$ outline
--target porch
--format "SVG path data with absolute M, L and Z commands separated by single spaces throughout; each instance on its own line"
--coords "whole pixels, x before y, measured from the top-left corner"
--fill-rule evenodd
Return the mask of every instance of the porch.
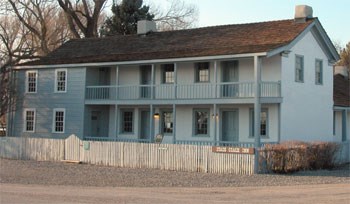
M 254 108 L 253 104 L 226 104 L 176 105 L 172 105 L 86 105 L 84 140 L 97 141 L 113 141 L 128 142 L 151 143 L 155 142 L 155 137 L 159 134 L 163 136 L 162 144 L 184 144 L 195 145 L 254 147 Z M 262 144 L 279 142 L 279 128 L 280 124 L 279 117 L 279 104 L 263 104 L 261 111 L 261 118 L 260 133 Z
M 229 82 L 225 83 L 221 83 L 213 84 L 209 83 L 191 84 L 169 84 L 147 85 L 130 85 L 108 86 L 86 86 L 86 102 L 106 100 L 141 100 L 154 99 L 158 100 L 191 99 L 235 99 L 254 98 L 255 94 L 254 89 L 254 82 Z M 260 87 L 260 97 L 272 98 L 273 97 L 277 98 L 281 97 L 281 86 L 280 82 L 261 82 Z

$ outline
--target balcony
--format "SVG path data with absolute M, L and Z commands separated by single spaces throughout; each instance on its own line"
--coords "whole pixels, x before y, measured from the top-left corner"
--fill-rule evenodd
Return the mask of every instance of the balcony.
M 209 83 L 183 84 L 168 84 L 146 85 L 130 85 L 108 86 L 86 86 L 86 100 L 129 100 L 171 100 L 178 99 L 176 100 L 195 99 L 235 99 L 254 98 L 254 82 L 231 82 L 229 83 L 223 83 L 213 84 Z M 260 91 L 261 97 L 270 98 L 276 98 L 281 97 L 281 89 L 280 82 L 261 82 Z

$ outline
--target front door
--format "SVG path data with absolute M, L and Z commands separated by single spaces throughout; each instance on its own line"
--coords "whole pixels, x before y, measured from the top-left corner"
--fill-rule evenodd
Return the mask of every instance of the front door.
M 148 111 L 141 111 L 140 116 L 140 139 L 150 139 L 150 112 Z
M 222 82 L 224 82 L 224 84 L 222 87 L 222 97 L 236 97 L 238 93 L 238 84 L 229 84 L 232 82 L 238 82 L 238 61 L 227 61 L 222 63 Z
M 101 111 L 92 111 L 91 114 L 91 136 L 94 137 L 100 137 L 101 135 Z
M 151 87 L 149 85 L 151 84 L 152 76 L 151 78 L 152 72 L 152 67 L 147 65 L 143 66 L 140 66 L 141 76 L 141 82 L 140 97 L 143 98 L 150 98 L 151 96 Z
M 222 141 L 237 142 L 238 142 L 238 122 L 237 111 L 223 111 L 222 114 Z

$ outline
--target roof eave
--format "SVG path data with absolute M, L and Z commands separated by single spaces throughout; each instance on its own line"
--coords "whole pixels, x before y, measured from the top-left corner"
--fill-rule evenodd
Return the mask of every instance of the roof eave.
M 265 52 L 261 52 L 257 53 L 246 53 L 242 54 L 222 55 L 204 56 L 198 57 L 194 57 L 174 58 L 160 59 L 142 60 L 130 61 L 108 62 L 86 63 L 61 64 L 51 65 L 34 65 L 18 66 L 12 67 L 17 70 L 25 69 L 29 69 L 52 68 L 58 68 L 81 67 L 85 67 L 108 66 L 128 65 L 147 64 L 168 63 L 197 61 L 214 60 L 221 60 L 239 58 L 244 58 L 258 56 L 265 56 L 268 54 Z

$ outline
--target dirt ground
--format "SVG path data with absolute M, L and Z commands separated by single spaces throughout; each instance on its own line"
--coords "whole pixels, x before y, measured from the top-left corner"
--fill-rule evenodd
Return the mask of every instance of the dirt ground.
M 164 171 L 155 169 L 134 169 L 100 166 L 84 164 L 71 164 L 59 162 L 44 162 L 0 159 L 0 204 L 11 203 L 119 203 L 222 203 L 334 203 L 350 204 L 350 166 L 347 165 L 331 170 L 306 171 L 288 175 L 266 174 L 250 175 L 214 174 L 187 172 Z
M 286 204 L 291 203 L 321 203 L 328 204 L 343 203 L 341 204 L 349 203 L 350 199 L 350 184 L 330 184 L 312 185 L 290 186 L 256 187 L 207 188 L 205 188 L 153 187 L 149 188 L 129 187 L 92 187 L 70 186 L 55 186 L 35 185 L 13 184 L 6 184 L 2 183 L 0 190 L 0 203 L 59 203 L 63 204 L 70 203 L 140 203 L 145 204 L 150 203 L 154 204 L 163 203 L 179 203 L 183 204 L 188 203 L 203 203 L 201 204 L 223 203 L 282 203 Z

